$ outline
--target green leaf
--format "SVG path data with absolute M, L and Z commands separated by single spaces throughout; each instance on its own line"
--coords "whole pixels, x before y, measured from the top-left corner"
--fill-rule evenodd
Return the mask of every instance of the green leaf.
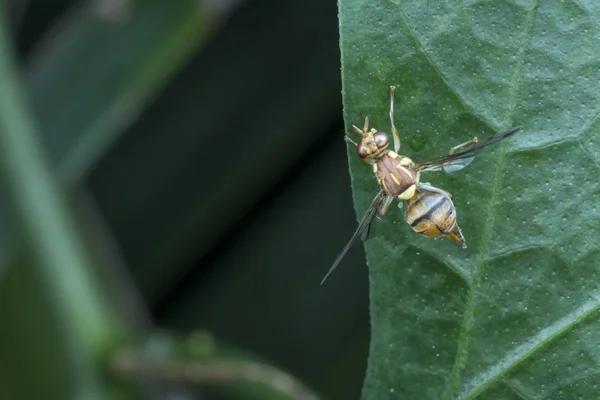
M 469 247 L 465 250 L 446 239 L 427 239 L 414 233 L 405 222 L 403 212 L 395 207 L 382 221 L 376 221 L 376 236 L 366 244 L 370 275 L 372 339 L 363 399 L 489 399 L 596 398 L 600 381 L 600 319 L 600 255 L 598 243 L 599 212 L 600 126 L 600 5 L 591 1 L 508 1 L 461 3 L 443 0 L 371 2 L 355 0 L 340 0 L 344 109 L 347 133 L 352 134 L 351 124 L 361 125 L 366 115 L 374 128 L 389 131 L 389 85 L 397 85 L 396 122 L 402 141 L 401 153 L 418 162 L 446 154 L 451 146 L 518 125 L 525 127 L 521 133 L 480 153 L 470 166 L 454 174 L 424 173 L 421 180 L 452 192 L 460 224 Z M 349 158 L 357 211 L 360 217 L 378 190 L 372 172 L 349 149 Z

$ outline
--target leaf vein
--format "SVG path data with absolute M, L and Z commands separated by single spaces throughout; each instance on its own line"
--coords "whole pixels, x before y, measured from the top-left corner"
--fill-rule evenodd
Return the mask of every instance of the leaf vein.
M 457 264 L 452 263 L 447 259 L 442 257 L 437 253 L 430 248 L 416 244 L 417 243 L 412 243 L 412 245 L 417 251 L 422 253 L 436 258 L 458 277 L 468 286 L 470 287 L 471 283 L 471 272 L 465 268 Z
M 448 81 L 436 63 L 431 56 L 429 51 L 417 35 L 416 32 L 409 23 L 408 19 L 401 6 L 398 6 L 399 14 L 404 25 L 406 26 L 408 34 L 412 37 L 416 47 L 425 58 L 442 81 L 465 109 L 473 116 L 491 129 L 495 130 L 491 121 L 486 120 L 483 116 L 476 112 L 474 108 L 467 103 L 466 101 Z
M 473 378 L 464 388 L 458 397 L 471 399 L 474 398 L 493 383 L 512 370 L 539 350 L 552 342 L 581 322 L 600 310 L 600 291 L 596 291 L 589 300 L 551 325 L 541 330 L 523 344 L 515 348 L 497 363 Z
M 519 51 L 517 63 L 510 87 L 510 106 L 507 115 L 507 120 L 512 120 L 517 102 L 518 89 L 520 88 L 520 83 L 525 55 L 525 51 L 528 46 L 522 45 Z M 533 18 L 534 20 L 535 13 L 539 4 L 539 0 L 536 0 L 528 13 L 525 21 L 524 42 L 528 43 L 530 40 Z
M 486 255 L 491 241 L 494 221 L 494 210 L 500 190 L 501 174 L 503 169 L 504 159 L 507 153 L 507 144 L 502 144 L 500 151 L 500 155 L 497 168 L 494 176 L 491 196 L 486 220 L 484 224 L 484 231 L 482 237 L 479 255 L 472 274 L 472 283 L 466 305 L 463 322 L 458 339 L 457 354 L 455 362 L 444 390 L 442 398 L 447 399 L 451 398 L 453 393 L 459 390 L 462 374 L 466 365 L 469 354 L 469 350 L 471 342 L 471 331 L 475 321 L 475 310 L 477 303 L 477 298 L 480 291 L 479 288 L 483 267 L 486 262 Z M 525 32 L 525 42 L 529 42 L 533 17 L 538 5 L 537 0 L 529 11 L 526 19 Z M 507 117 L 508 120 L 512 120 L 516 102 L 516 95 L 519 89 L 514 87 L 513 92 L 514 103 L 510 109 L 510 113 Z M 524 48 L 521 53 L 515 74 L 520 74 L 521 68 L 524 58 Z M 512 85 L 518 85 L 520 82 L 520 77 L 516 75 L 513 79 Z
M 598 112 L 582 130 L 579 135 L 580 137 L 583 136 L 587 136 L 587 135 L 591 130 L 591 129 L 594 125 L 600 118 L 600 112 Z
M 600 169 L 600 163 L 596 157 L 593 154 L 585 145 L 583 142 L 583 141 L 580 140 L 578 141 L 581 148 L 584 153 L 591 161 L 596 167 Z
M 536 394 L 533 394 L 529 391 L 527 391 L 520 385 L 518 383 L 511 380 L 503 380 L 503 383 L 515 393 L 520 398 L 524 400 L 537 400 L 541 398 L 541 397 Z

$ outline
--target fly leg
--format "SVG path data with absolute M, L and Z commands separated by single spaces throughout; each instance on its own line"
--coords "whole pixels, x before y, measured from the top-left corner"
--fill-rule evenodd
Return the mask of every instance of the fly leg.
M 389 207 L 394 199 L 394 197 L 388 195 L 384 200 L 380 206 L 378 210 L 380 215 L 383 216 L 386 214 L 389 208 Z
M 387 212 L 390 205 L 394 199 L 394 197 L 387 195 L 380 205 L 379 206 L 377 212 L 382 216 L 384 216 Z M 366 232 L 365 239 L 363 239 L 363 241 L 367 238 L 369 237 L 371 228 L 373 224 L 369 224 L 369 225 Z M 378 220 L 382 220 L 376 214 L 375 216 Z
M 390 90 L 390 111 L 389 113 L 394 144 L 394 150 L 397 154 L 398 153 L 400 149 L 400 139 L 394 123 L 394 95 L 396 87 L 391 85 Z
M 474 157 L 474 156 L 464 158 L 457 160 L 450 160 L 442 165 L 442 169 L 447 173 L 451 173 L 461 169 L 470 164 Z M 452 156 L 456 150 L 470 145 L 478 142 L 477 136 L 468 141 L 458 145 L 451 148 L 449 152 L 449 156 Z
M 468 141 L 458 145 L 451 148 L 449 152 L 449 155 L 453 155 L 457 149 L 473 144 L 478 142 L 478 141 L 477 137 L 474 137 L 474 138 Z

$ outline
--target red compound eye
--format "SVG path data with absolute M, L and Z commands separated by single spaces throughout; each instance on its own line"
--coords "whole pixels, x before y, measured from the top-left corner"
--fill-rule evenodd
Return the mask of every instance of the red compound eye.
M 358 144 L 356 150 L 357 148 L 357 153 L 360 158 L 366 158 L 369 154 L 366 148 L 362 142 Z
M 389 139 L 388 135 L 384 132 L 381 131 L 377 132 L 373 135 L 374 141 L 376 145 L 379 149 L 383 148 L 387 146 L 389 142 Z

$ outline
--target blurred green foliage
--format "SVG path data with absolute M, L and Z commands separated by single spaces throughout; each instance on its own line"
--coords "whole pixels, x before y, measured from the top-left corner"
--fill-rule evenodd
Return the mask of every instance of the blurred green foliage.
M 7 100 L 16 94 L 22 99 L 6 110 L 0 132 L 7 140 L 23 132 L 6 121 L 24 121 L 34 146 L 21 143 L 23 152 L 5 158 L 0 213 L 0 313 L 5 328 L 0 331 L 0 398 L 129 398 L 137 393 L 148 399 L 177 394 L 193 398 L 312 398 L 308 386 L 333 397 L 356 397 L 362 381 L 368 338 L 364 274 L 353 281 L 365 294 L 346 300 L 341 296 L 348 282 L 326 292 L 318 289 L 319 276 L 339 246 L 327 238 L 345 236 L 352 229 L 351 208 L 340 119 L 340 83 L 335 3 L 260 0 L 251 2 L 137 1 L 47 3 L 33 0 L 6 5 L 3 30 L 11 33 L 12 43 L 1 55 L 22 70 L 20 85 L 14 72 L 1 71 L 14 88 L 2 87 Z M 186 368 L 232 361 L 229 371 L 257 362 L 276 374 L 267 380 L 246 375 L 230 378 L 191 376 L 164 384 L 144 376 L 144 368 L 155 363 Z M 181 360 L 172 350 L 195 335 L 166 333 L 157 346 L 155 327 L 207 329 L 220 339 L 201 336 L 218 347 L 203 359 Z M 124 372 L 113 367 L 114 349 L 120 349 L 124 337 L 134 337 L 140 362 Z M 107 334 L 101 344 L 84 333 L 98 322 Z M 278 377 L 301 386 L 301 396 L 277 387 Z M 85 311 L 89 302 L 108 312 L 105 320 Z M 228 349 L 245 348 L 240 362 Z M 333 231 L 315 231 L 317 219 Z M 81 258 L 64 258 L 71 250 Z M 66 240 L 65 248 L 51 245 Z

